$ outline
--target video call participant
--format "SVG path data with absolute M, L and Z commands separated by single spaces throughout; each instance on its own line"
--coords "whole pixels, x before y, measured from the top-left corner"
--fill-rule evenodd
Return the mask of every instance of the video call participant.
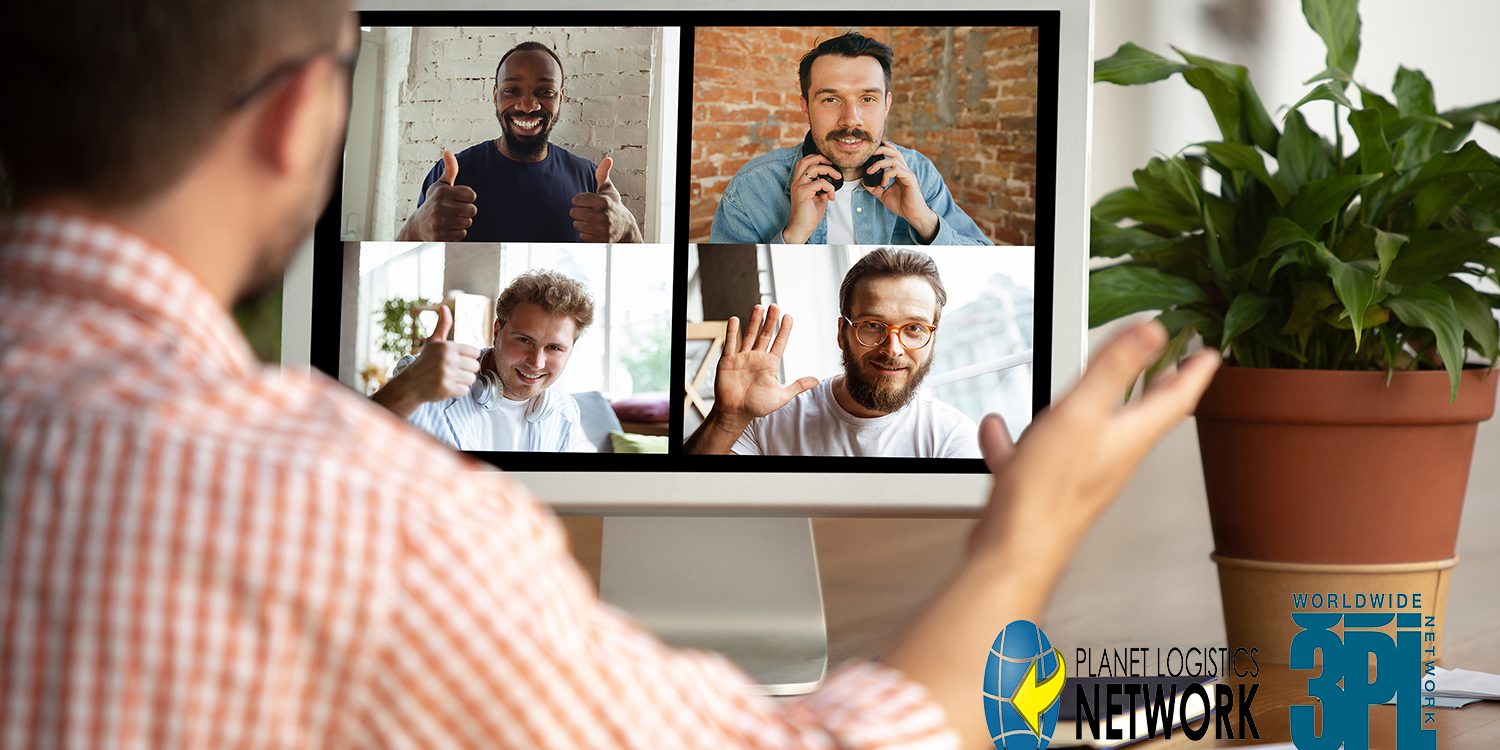
M 398 241 L 456 242 L 643 242 L 643 235 L 634 217 L 625 206 L 609 175 L 614 160 L 606 155 L 597 166 L 548 140 L 565 100 L 562 64 L 555 52 L 539 42 L 525 41 L 505 53 L 497 66 L 492 98 L 502 136 L 474 145 L 454 155 L 447 150 L 423 181 L 416 208 L 398 235 Z
M 801 105 L 816 152 L 805 156 L 801 146 L 781 148 L 748 161 L 736 174 L 723 191 L 712 225 L 711 243 L 958 245 L 993 244 L 955 202 L 937 168 L 922 154 L 884 139 L 893 98 L 890 90 L 893 55 L 890 46 L 853 31 L 823 42 L 802 57 L 799 67 Z M 864 175 L 885 170 L 880 187 L 864 186 Z M 838 191 L 824 176 L 842 177 L 844 183 Z
M 724 656 L 670 648 L 617 609 L 606 607 L 569 553 L 559 520 L 521 485 L 437 444 L 321 372 L 260 364 L 229 311 L 280 282 L 329 195 L 345 133 L 358 24 L 342 0 L 76 2 L 0 4 L 0 101 L 50 103 L 29 117 L 0 117 L 0 159 L 17 208 L 0 217 L 0 332 L 0 578 L 0 699 L 8 747 L 469 747 L 516 748 L 640 747 L 919 749 L 989 746 L 977 691 L 996 628 L 1015 619 L 1039 619 L 1075 548 L 1155 442 L 1190 413 L 1217 366 L 1214 353 L 1197 356 L 1126 405 L 1120 396 L 1167 344 L 1161 325 L 1137 326 L 1091 354 L 1088 373 L 1012 446 L 999 419 L 985 419 L 980 438 L 994 479 L 981 517 L 950 574 L 877 662 L 862 659 L 833 671 L 815 694 L 777 702 L 762 695 Z
M 532 271 L 518 277 L 497 298 L 492 348 L 481 350 L 445 339 L 452 321 L 447 306 L 439 307 L 439 323 L 417 356 L 407 355 L 396 365 L 394 377 L 370 398 L 453 448 L 478 451 L 595 452 L 583 430 L 579 407 L 573 397 L 550 388 L 564 373 L 576 341 L 593 321 L 594 305 L 585 288 L 573 278 L 551 271 Z
M 779 455 L 980 458 L 977 425 L 960 411 L 917 390 L 934 363 L 937 325 L 947 298 L 936 264 L 923 253 L 882 247 L 865 255 L 846 273 L 839 292 L 838 344 L 842 355 L 843 373 L 820 381 L 806 376 L 786 387 L 779 384 L 780 361 L 791 331 L 791 315 L 782 317 L 777 331 L 778 306 L 755 307 L 741 339 L 737 319 L 731 317 L 715 378 L 715 401 L 708 417 L 686 444 L 686 452 Z

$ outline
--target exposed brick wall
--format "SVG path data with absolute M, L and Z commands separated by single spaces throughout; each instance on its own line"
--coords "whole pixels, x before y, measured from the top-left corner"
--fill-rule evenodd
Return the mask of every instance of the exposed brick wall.
M 929 156 L 943 175 L 957 202 L 995 243 L 1029 245 L 1035 242 L 1035 150 L 1038 37 L 1034 28 L 987 28 L 859 27 L 854 29 L 892 45 L 895 57 L 892 80 L 893 101 L 886 137 Z M 798 59 L 819 42 L 851 29 L 831 27 L 767 28 L 698 28 L 694 43 L 694 85 L 689 239 L 694 242 L 707 242 L 717 202 L 730 178 L 747 160 L 772 149 L 796 144 L 808 128 L 799 104 Z
M 610 177 L 622 194 L 626 207 L 642 222 L 645 216 L 649 110 L 652 90 L 653 29 L 647 28 L 531 28 L 420 28 L 414 30 L 406 85 L 400 93 L 401 136 L 398 157 L 399 191 L 394 234 L 414 209 L 422 180 L 445 146 L 456 152 L 473 144 L 499 137 L 500 131 L 490 93 L 500 55 L 522 41 L 536 40 L 554 49 L 563 63 L 565 100 L 550 140 L 595 163 L 607 153 L 615 158 Z

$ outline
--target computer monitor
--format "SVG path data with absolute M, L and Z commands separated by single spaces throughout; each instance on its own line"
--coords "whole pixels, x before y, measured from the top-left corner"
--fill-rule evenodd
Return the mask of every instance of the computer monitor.
M 564 269 L 595 297 L 595 322 L 579 338 L 559 387 L 616 399 L 632 390 L 660 392 L 669 408 L 663 454 L 480 452 L 562 512 L 753 515 L 963 514 L 978 509 L 988 479 L 978 459 L 811 455 L 713 456 L 688 454 L 683 442 L 711 406 L 716 345 L 703 324 L 750 316 L 749 302 L 774 302 L 797 317 L 781 376 L 828 379 L 841 373 L 838 289 L 842 274 L 874 247 L 899 246 L 932 255 L 951 294 L 932 344 L 933 366 L 922 389 L 974 420 L 987 411 L 1002 411 L 1015 433 L 1079 372 L 1083 349 L 1090 46 L 1088 1 L 972 3 L 972 10 L 927 11 L 884 2 L 851 27 L 842 14 L 785 10 L 731 13 L 704 9 L 557 11 L 368 10 L 340 186 L 316 232 L 311 283 L 288 289 L 288 312 L 305 304 L 311 327 L 288 340 L 288 360 L 305 340 L 309 362 L 358 389 L 387 376 L 398 357 L 380 350 L 380 331 L 390 305 L 420 297 L 455 310 L 455 333 L 476 345 L 493 344 L 494 297 L 527 269 Z M 813 246 L 712 241 L 715 210 L 735 172 L 758 154 L 795 145 L 810 123 L 799 109 L 797 58 L 817 42 L 852 28 L 892 42 L 891 104 L 882 139 L 925 156 L 952 199 L 992 247 L 979 250 L 855 238 L 858 244 Z M 533 232 L 460 243 L 398 241 L 406 221 L 440 172 L 440 152 L 503 140 L 495 111 L 499 57 L 526 39 L 558 48 L 566 93 L 548 137 L 588 168 L 611 156 L 612 178 L 646 243 L 574 244 Z M 397 294 L 420 280 L 427 294 Z
M 990 484 L 971 427 L 986 411 L 1002 412 L 1014 434 L 1078 376 L 1084 353 L 1092 8 L 1090 0 L 984 0 L 930 10 L 905 1 L 866 2 L 861 18 L 774 1 L 730 13 L 703 3 L 660 3 L 635 11 L 574 2 L 527 10 L 439 9 L 365 0 L 348 141 L 332 198 L 315 232 L 313 251 L 287 276 L 283 361 L 310 363 L 365 394 L 385 389 L 420 353 L 441 316 L 452 322 L 441 346 L 479 349 L 483 384 L 402 414 L 434 437 L 502 468 L 560 513 L 606 514 L 603 592 L 675 643 L 727 650 L 778 693 L 808 689 L 822 673 L 823 625 L 807 516 L 950 516 L 976 513 Z M 756 304 L 773 304 L 797 321 L 776 352 L 775 380 L 813 385 L 776 412 L 794 419 L 758 419 L 713 452 L 693 436 L 715 409 L 732 316 L 744 330 Z M 856 432 L 920 405 L 927 430 L 896 444 L 802 434 L 801 420 L 839 419 Z M 815 47 L 852 29 L 878 41 L 891 57 L 888 72 L 868 50 L 822 56 L 867 63 L 862 71 L 799 62 Z M 800 176 L 816 191 L 817 222 L 787 213 Z M 884 170 L 866 188 L 856 169 L 883 159 Z M 761 659 L 772 620 L 775 647 L 794 657 Z M 748 652 L 704 629 L 756 644 Z M 906 270 L 890 275 L 890 249 Z

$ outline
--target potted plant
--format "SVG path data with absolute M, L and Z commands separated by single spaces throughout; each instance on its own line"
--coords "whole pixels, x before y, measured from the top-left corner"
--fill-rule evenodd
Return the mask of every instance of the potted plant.
M 1179 75 L 1203 95 L 1223 135 L 1220 141 L 1193 144 L 1174 155 L 1155 158 L 1134 173 L 1134 185 L 1105 195 L 1091 210 L 1091 256 L 1110 261 L 1090 274 L 1090 327 L 1131 314 L 1156 310 L 1172 338 L 1148 379 L 1179 358 L 1195 337 L 1225 353 L 1225 363 L 1196 414 L 1229 642 L 1257 646 L 1272 660 L 1283 660 L 1294 628 L 1287 614 L 1292 591 L 1425 592 L 1423 610 L 1441 619 L 1477 424 L 1493 415 L 1497 377 L 1491 375 L 1500 341 L 1495 315 L 1500 296 L 1481 289 L 1500 281 L 1500 161 L 1467 138 L 1477 123 L 1500 128 L 1500 102 L 1438 112 L 1430 83 L 1420 71 L 1399 69 L 1390 99 L 1353 79 L 1361 28 L 1356 0 L 1303 0 L 1304 16 L 1327 46 L 1326 68 L 1308 81 L 1308 95 L 1273 120 L 1241 66 L 1177 50 L 1180 62 L 1128 44 L 1095 65 L 1095 81 L 1135 86 Z M 1331 137 L 1310 127 L 1300 108 L 1312 101 L 1333 103 Z

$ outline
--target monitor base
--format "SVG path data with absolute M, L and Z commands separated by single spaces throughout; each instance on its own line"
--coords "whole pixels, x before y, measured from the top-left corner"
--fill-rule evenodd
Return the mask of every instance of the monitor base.
M 712 650 L 726 655 L 755 679 L 765 694 L 779 696 L 809 693 L 819 686 L 827 670 L 827 634 L 811 526 L 809 518 L 606 517 L 603 522 L 599 592 L 604 600 L 628 612 L 669 644 L 679 647 Z

